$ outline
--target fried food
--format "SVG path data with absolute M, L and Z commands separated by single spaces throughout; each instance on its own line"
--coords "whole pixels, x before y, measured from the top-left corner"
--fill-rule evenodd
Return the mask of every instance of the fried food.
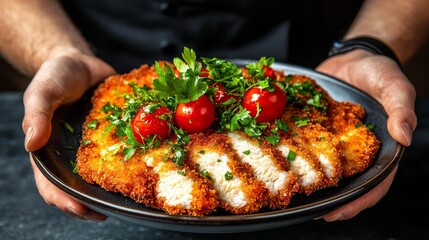
M 197 134 L 193 136 L 191 141 L 188 146 L 188 160 L 187 165 L 195 167 L 197 171 L 203 174 L 206 178 L 210 179 L 220 201 L 220 206 L 224 209 L 232 213 L 238 214 L 256 212 L 266 205 L 268 198 L 268 191 L 263 182 L 259 181 L 239 160 L 236 152 L 232 150 L 227 138 L 224 134 L 212 133 L 214 134 Z
M 243 129 L 232 131 L 216 131 L 215 126 L 206 131 L 189 135 L 189 141 L 179 149 L 183 137 L 173 133 L 167 139 L 160 141 L 153 137 L 150 148 L 129 148 L 126 140 L 132 135 L 130 128 L 125 128 L 121 134 L 117 125 L 112 125 L 112 118 L 125 115 L 118 111 L 118 115 L 106 112 L 105 107 L 109 106 L 115 111 L 126 107 L 135 92 L 133 85 L 144 86 L 153 89 L 153 80 L 158 77 L 154 66 L 143 65 L 127 74 L 111 76 L 98 87 L 91 99 L 93 106 L 83 125 L 81 144 L 78 150 L 76 165 L 79 175 L 89 183 L 98 185 L 108 191 L 118 192 L 146 206 L 162 210 L 169 214 L 200 216 L 208 215 L 219 209 L 235 214 L 243 214 L 257 212 L 264 208 L 279 209 L 286 209 L 295 194 L 309 195 L 320 189 L 336 186 L 341 179 L 362 172 L 370 166 L 378 151 L 381 143 L 371 131 L 361 123 L 366 111 L 359 104 L 336 102 L 312 79 L 306 76 L 294 75 L 287 78 L 283 72 L 275 72 L 275 78 L 297 88 L 293 92 L 288 92 L 288 104 L 279 121 L 267 123 L 262 130 L 267 136 L 278 137 L 273 139 L 249 136 Z M 249 76 L 247 71 L 243 71 L 243 75 Z M 278 129 L 281 123 L 286 125 Z
M 329 113 L 330 119 L 330 129 L 339 141 L 339 148 L 343 173 L 342 174 L 343 177 L 348 177 L 363 171 L 371 165 L 374 157 L 379 150 L 381 143 L 376 137 L 360 120 L 365 114 L 365 110 L 359 105 L 348 103 L 340 104 L 332 100 L 330 100 L 331 109 Z

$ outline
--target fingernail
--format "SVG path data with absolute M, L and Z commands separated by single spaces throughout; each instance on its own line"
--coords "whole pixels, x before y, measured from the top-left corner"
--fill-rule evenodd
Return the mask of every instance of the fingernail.
M 28 144 L 29 142 L 33 137 L 34 133 L 34 129 L 31 127 L 29 127 L 26 132 L 25 135 L 25 148 L 27 152 L 29 152 L 28 148 Z
M 80 215 L 72 208 L 68 208 L 67 211 L 67 213 L 74 217 L 78 219 L 86 220 L 85 217 L 84 217 Z
M 84 219 L 88 220 L 99 221 L 103 221 L 107 219 L 107 217 L 101 214 L 94 212 L 92 212 L 84 216 Z
M 340 221 L 344 220 L 344 216 L 341 214 L 339 214 L 337 215 L 331 219 L 324 219 L 328 222 Z
M 406 146 L 409 146 L 411 143 L 412 136 L 412 132 L 410 126 L 409 127 L 408 123 L 404 123 L 401 125 L 401 129 L 404 136 L 406 140 L 407 144 Z

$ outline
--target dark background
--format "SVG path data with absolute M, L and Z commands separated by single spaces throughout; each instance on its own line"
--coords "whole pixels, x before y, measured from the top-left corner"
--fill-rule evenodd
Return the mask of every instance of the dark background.
M 404 66 L 404 70 L 409 79 L 414 85 L 416 89 L 418 97 L 429 97 L 429 42 L 427 42 L 408 64 Z M 4 59 L 0 58 L 0 91 L 23 91 L 26 87 L 30 80 L 29 78 L 23 75 L 17 71 L 7 63 Z M 305 62 L 302 59 L 301 62 Z
M 36 239 L 78 239 L 82 240 L 107 239 L 169 239 L 173 240 L 212 239 L 328 239 L 363 239 L 367 240 L 376 239 L 427 239 L 429 235 L 429 229 L 426 219 L 429 214 L 428 202 L 429 196 L 426 192 L 429 181 L 427 177 L 429 172 L 429 91 L 427 77 L 429 70 L 427 66 L 429 62 L 429 45 L 426 45 L 405 68 L 406 74 L 416 87 L 418 95 L 416 107 L 419 123 L 413 137 L 413 144 L 405 150 L 397 175 L 389 192 L 376 206 L 366 210 L 351 220 L 341 222 L 327 223 L 322 220 L 312 221 L 281 228 L 255 232 L 234 234 L 199 234 L 183 233 L 154 229 L 124 221 L 119 219 L 111 218 L 104 222 L 94 222 L 78 220 L 73 218 L 54 207 L 48 206 L 39 195 L 36 188 L 28 156 L 23 147 L 24 137 L 21 128 L 21 121 L 23 116 L 22 93 L 28 83 L 29 79 L 16 72 L 3 62 L 0 65 L 0 99 L 1 103 L 0 109 L 0 238 L 5 240 Z
M 81 240 L 108 239 L 214 239 L 351 239 L 429 239 L 429 230 L 427 222 L 429 197 L 426 191 L 429 181 L 427 177 L 429 172 L 429 92 L 429 41 L 404 68 L 405 73 L 416 88 L 418 97 L 416 107 L 419 123 L 413 137 L 413 144 L 405 150 L 396 178 L 388 194 L 375 206 L 364 211 L 353 219 L 341 222 L 327 223 L 322 220 L 311 221 L 291 226 L 263 231 L 235 234 L 199 234 L 183 233 L 153 229 L 110 217 L 106 222 L 93 222 L 74 219 L 56 208 L 48 206 L 38 194 L 28 157 L 23 147 L 24 137 L 21 128 L 21 122 L 23 115 L 22 94 L 30 80 L 10 66 L 7 62 L 0 58 L 0 139 L 0 240 L 38 239 L 77 239 Z M 353 15 L 349 12 L 344 12 L 341 17 L 342 21 L 335 23 L 328 19 L 318 18 L 318 26 L 307 26 L 304 21 L 290 30 L 301 35 L 302 39 L 291 41 L 291 55 L 290 63 L 312 67 L 322 60 L 324 55 L 314 55 L 306 46 L 316 46 L 326 53 L 332 40 L 340 39 L 341 32 L 328 30 L 330 25 L 342 23 L 340 27 L 345 29 Z M 301 17 L 314 20 L 313 10 L 302 13 Z M 316 41 L 311 37 L 322 34 L 329 36 L 322 41 Z M 342 8 L 325 8 L 324 11 L 335 11 Z M 308 32 L 309 28 L 315 29 L 319 32 Z

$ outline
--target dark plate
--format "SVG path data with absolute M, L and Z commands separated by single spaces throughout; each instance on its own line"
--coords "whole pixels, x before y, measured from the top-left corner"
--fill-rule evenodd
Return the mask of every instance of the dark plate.
M 374 130 L 376 135 L 382 142 L 380 150 L 376 159 L 371 167 L 362 173 L 340 181 L 338 186 L 320 190 L 308 196 L 298 195 L 294 196 L 288 208 L 284 210 L 264 210 L 258 213 L 239 215 L 234 215 L 219 211 L 212 215 L 200 217 L 169 215 L 161 211 L 143 206 L 120 194 L 105 191 L 97 185 L 88 184 L 80 177 L 72 173 L 73 166 L 71 162 L 75 157 L 81 135 L 81 126 L 91 107 L 90 99 L 93 90 L 88 91 L 78 102 L 62 107 L 55 112 L 52 123 L 52 134 L 47 144 L 41 149 L 32 153 L 37 165 L 45 176 L 54 184 L 83 204 L 108 216 L 120 218 L 147 226 L 156 228 L 187 232 L 208 233 L 223 233 L 257 231 L 285 226 L 311 220 L 363 195 L 385 179 L 398 163 L 402 155 L 404 148 L 390 137 L 388 133 L 386 124 L 387 116 L 382 106 L 376 101 L 364 93 L 341 81 L 307 68 L 286 64 L 277 63 L 272 67 L 284 71 L 288 74 L 301 74 L 306 75 L 314 79 L 337 101 L 349 101 L 361 104 L 367 111 L 368 115 L 364 122 L 377 125 Z M 239 66 L 255 61 L 243 60 L 234 60 Z M 68 132 L 63 123 L 68 123 L 74 129 L 74 133 Z

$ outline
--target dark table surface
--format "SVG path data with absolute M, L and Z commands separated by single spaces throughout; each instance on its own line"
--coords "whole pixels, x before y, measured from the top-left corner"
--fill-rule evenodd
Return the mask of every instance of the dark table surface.
M 376 206 L 366 210 L 356 217 L 350 220 L 341 222 L 327 223 L 322 220 L 316 220 L 285 227 L 262 231 L 232 234 L 200 234 L 184 233 L 150 228 L 116 218 L 111 218 L 103 222 L 84 221 L 75 219 L 55 208 L 47 205 L 40 196 L 36 188 L 28 156 L 23 147 L 24 137 L 21 128 L 21 123 L 23 112 L 21 92 L 0 93 L 0 239 L 4 240 L 35 239 L 77 239 L 81 240 L 90 239 L 199 239 L 429 239 L 429 225 L 427 219 L 429 215 L 429 197 L 426 192 L 429 182 L 429 99 L 418 99 L 416 109 L 419 119 L 419 126 L 415 133 L 412 146 L 406 149 L 400 163 L 400 167 L 396 178 L 389 192 Z

